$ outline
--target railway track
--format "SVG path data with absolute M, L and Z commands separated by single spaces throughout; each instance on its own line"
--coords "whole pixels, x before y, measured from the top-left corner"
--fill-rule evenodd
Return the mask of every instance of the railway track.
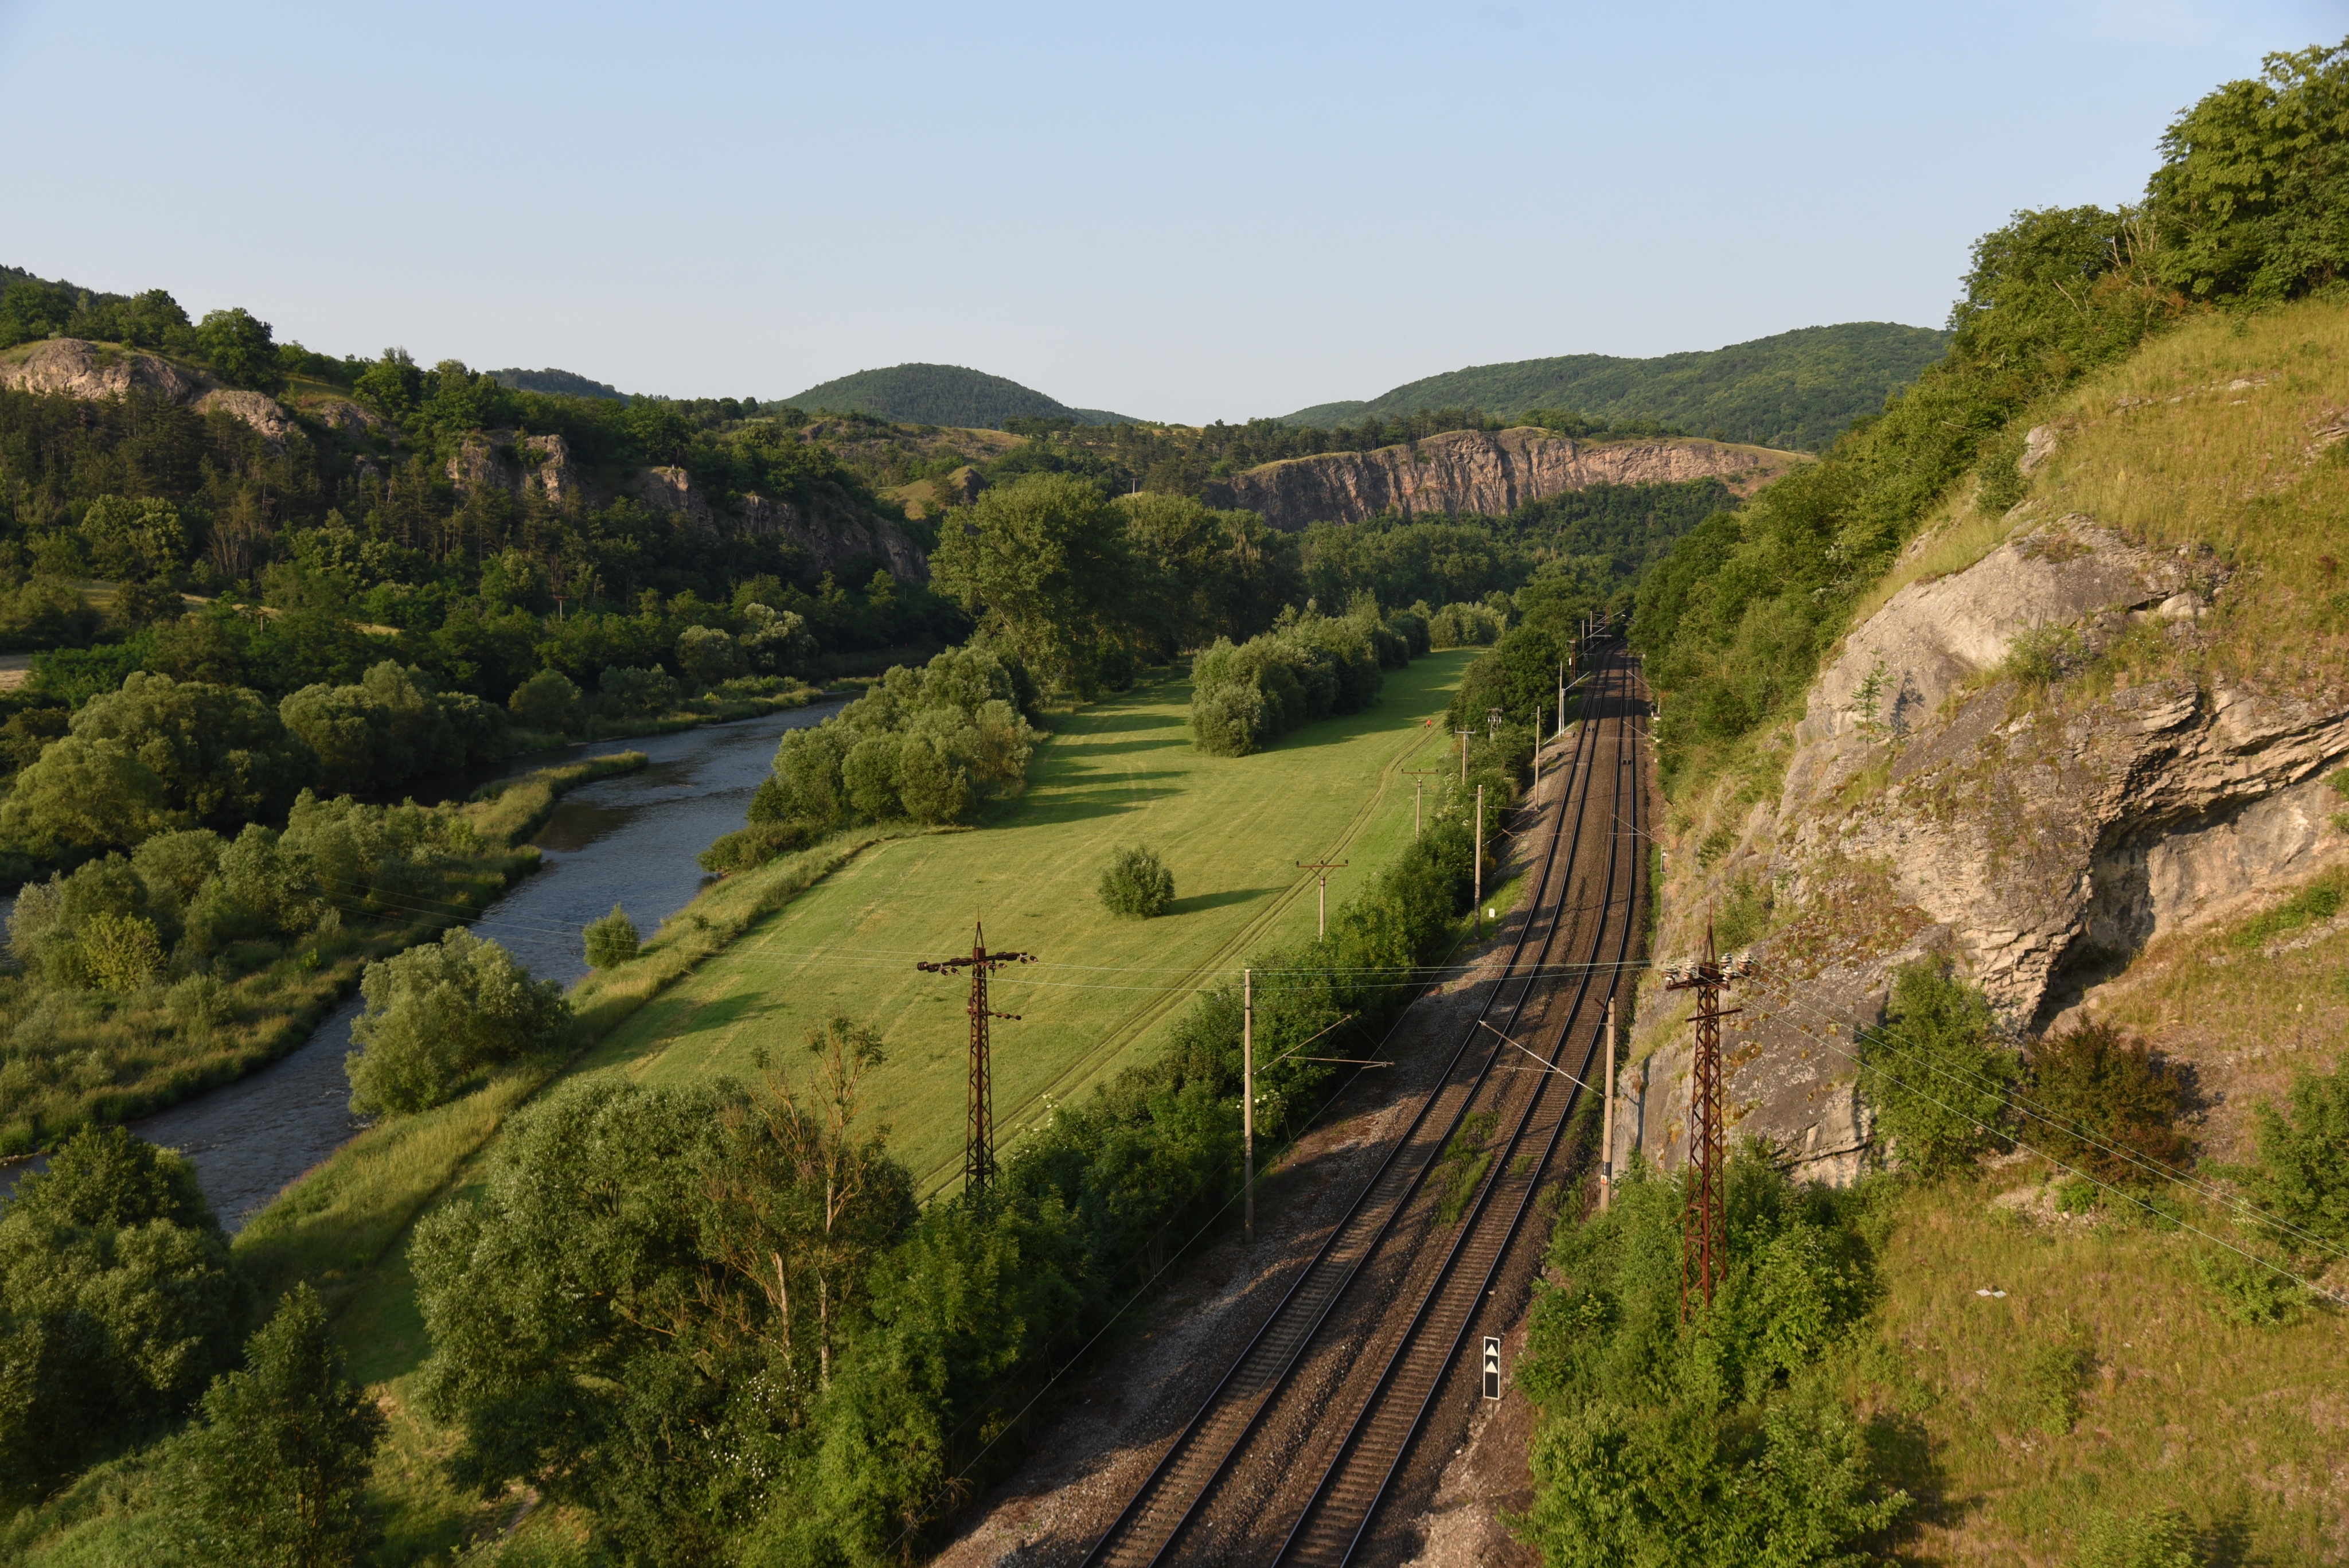
M 1351 1206 L 1086 1558 L 1086 1568 L 1164 1563 L 1218 1556 L 1201 1526 L 1281 1405 L 1312 1397 L 1294 1392 L 1299 1367 L 1336 1335 L 1337 1322 L 1363 1306 L 1348 1294 L 1368 1274 L 1404 1265 L 1426 1242 L 1426 1228 L 1402 1223 L 1443 1153 L 1473 1113 L 1511 1128 L 1494 1151 L 1440 1266 L 1392 1345 L 1371 1396 L 1350 1409 L 1319 1407 L 1315 1415 L 1349 1420 L 1347 1434 L 1279 1548 L 1284 1561 L 1344 1563 L 1376 1512 L 1520 1229 L 1575 1105 L 1557 1073 L 1569 1041 L 1589 1032 L 1580 1066 L 1596 1052 L 1595 1032 L 1580 1029 L 1604 940 L 1614 931 L 1619 959 L 1628 949 L 1631 921 L 1617 913 L 1619 879 L 1626 911 L 1637 870 L 1637 840 L 1619 825 L 1637 805 L 1637 770 L 1628 763 L 1626 716 L 1634 677 L 1619 653 L 1609 662 L 1576 735 L 1573 763 L 1542 846 L 1537 883 L 1503 971 L 1407 1127 Z M 1571 898 L 1585 838 L 1601 836 L 1609 846 L 1603 888 L 1595 911 Z M 1571 1004 L 1554 1031 L 1553 966 L 1566 946 L 1587 950 Z M 1543 1070 L 1529 1073 L 1516 1037 L 1531 1004 L 1531 1023 L 1547 1041 Z M 1397 1300 L 1381 1320 L 1391 1325 L 1404 1304 Z M 1612 994 L 1611 968 L 1598 990 Z

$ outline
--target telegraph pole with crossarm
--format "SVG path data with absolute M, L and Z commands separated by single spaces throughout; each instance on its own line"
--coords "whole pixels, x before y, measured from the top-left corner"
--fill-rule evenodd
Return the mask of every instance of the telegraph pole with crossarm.
M 1317 922 L 1317 938 L 1326 937 L 1326 903 L 1327 872 L 1331 869 L 1343 868 L 1348 866 L 1348 862 L 1330 862 L 1326 860 L 1313 863 L 1296 863 L 1299 868 L 1316 871 L 1319 886 L 1319 909 Z
M 916 962 L 917 970 L 944 974 L 966 968 L 970 971 L 970 995 L 968 1010 L 970 1021 L 968 1106 L 967 1115 L 965 1191 L 973 1197 L 983 1191 L 995 1174 L 989 1023 L 995 1017 L 1018 1022 L 1019 1015 L 989 1011 L 987 977 L 996 969 L 1013 962 L 1036 962 L 1035 955 L 1014 951 L 988 951 L 984 946 L 983 927 L 975 921 L 974 945 L 970 955 L 944 961 Z
M 1708 919 L 1703 959 L 1667 969 L 1666 990 L 1697 992 L 1696 1036 L 1692 1065 L 1689 1153 L 1691 1178 L 1683 1220 L 1683 1270 L 1681 1298 L 1682 1321 L 1689 1320 L 1692 1296 L 1699 1294 L 1709 1308 L 1718 1282 L 1726 1271 L 1725 1151 L 1719 1020 L 1743 1010 L 1722 1011 L 1719 995 L 1723 986 L 1752 972 L 1749 961 L 1741 953 L 1717 959 L 1712 925 Z

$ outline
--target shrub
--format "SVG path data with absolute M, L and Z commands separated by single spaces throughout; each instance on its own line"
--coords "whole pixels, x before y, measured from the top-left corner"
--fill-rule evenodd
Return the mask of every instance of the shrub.
M 635 924 L 625 913 L 620 904 L 616 903 L 609 914 L 587 925 L 584 930 L 585 958 L 590 968 L 599 971 L 607 970 L 636 958 L 640 949 L 640 935 Z
M 523 1056 L 554 1043 L 569 1013 L 559 985 L 538 981 L 501 946 L 453 927 L 436 943 L 424 943 L 367 966 L 362 979 L 363 1009 L 351 1026 L 352 1039 L 362 1048 L 346 1056 L 355 1114 L 412 1113 L 443 1103 L 464 1079 L 479 1069 Z
M 2285 1110 L 2263 1102 L 2253 1109 L 2260 1158 L 2244 1177 L 2254 1201 L 2279 1223 L 2271 1228 L 2276 1240 L 2292 1251 L 2302 1253 L 2349 1245 L 2349 1054 L 2342 1055 L 2330 1075 L 2296 1071 Z
M 1402 655 L 1402 643 L 1379 622 L 1375 604 L 1366 600 L 1362 608 L 1337 620 L 1309 611 L 1303 617 L 1286 613 L 1278 628 L 1237 646 L 1222 638 L 1193 661 L 1191 724 L 1195 743 L 1211 755 L 1247 755 L 1301 725 L 1339 713 L 1357 712 L 1375 702 L 1383 680 L 1382 649 L 1391 656 Z
M 814 834 L 802 823 L 753 822 L 744 828 L 721 836 L 696 858 L 703 869 L 718 876 L 754 868 L 779 856 L 802 847 L 813 841 Z
M 1145 846 L 1118 848 L 1099 880 L 1098 890 L 1102 904 L 1113 914 L 1146 919 L 1163 915 L 1171 909 L 1175 896 L 1174 878 L 1156 853 Z
M 2198 1248 L 2192 1258 L 2197 1275 L 2212 1293 L 2211 1310 L 2222 1319 L 2247 1326 L 2267 1326 L 2292 1321 L 2307 1303 L 2307 1294 L 2296 1280 L 2260 1258 L 2216 1246 Z
M 1884 1025 L 1862 1039 L 1859 1089 L 1877 1111 L 1878 1129 L 1904 1165 L 1920 1174 L 1932 1175 L 1966 1162 L 1989 1145 L 2004 1116 L 2007 1091 L 2020 1072 L 2013 1054 L 1997 1042 L 1994 1017 L 1980 991 L 1956 977 L 1944 959 L 1909 965 L 1896 974 Z
M 2026 1141 L 2058 1161 L 2113 1185 L 2142 1186 L 2162 1179 L 2165 1170 L 2187 1158 L 2189 1142 L 2175 1122 L 2185 1087 L 2176 1070 L 2155 1058 L 2144 1042 L 2130 1038 L 2107 1023 L 2091 1022 L 2042 1041 L 2030 1055 L 2030 1099 L 2045 1119 L 2031 1122 Z
M 2159 1510 L 2136 1515 L 2097 1510 L 2085 1527 L 2070 1568 L 2200 1568 L 2204 1561 L 2181 1514 L 2174 1511 Z
M 794 820 L 819 833 L 849 822 L 899 818 L 939 824 L 964 820 L 980 803 L 1020 789 L 1038 733 L 1020 713 L 1021 673 L 984 648 L 968 647 L 940 654 L 921 670 L 895 667 L 865 696 L 818 726 L 787 732 L 779 745 L 770 790 L 763 784 L 752 807 L 752 820 Z
M 681 635 L 677 649 L 678 662 L 686 678 L 699 688 L 712 687 L 742 671 L 746 660 L 733 636 L 722 629 L 696 626 L 688 628 Z
M 163 950 L 153 922 L 140 916 L 101 913 L 91 917 L 84 925 L 81 939 L 89 981 L 98 990 L 127 993 L 145 987 L 163 963 Z
M 657 714 L 674 709 L 681 698 L 678 681 L 657 668 L 609 667 L 602 672 L 598 683 L 604 704 L 616 715 L 639 717 Z

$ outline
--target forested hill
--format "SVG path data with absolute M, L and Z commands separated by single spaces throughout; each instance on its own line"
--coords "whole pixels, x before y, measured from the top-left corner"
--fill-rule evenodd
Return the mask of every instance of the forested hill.
M 1640 359 L 1586 354 L 1466 368 L 1407 383 L 1368 401 L 1334 402 L 1298 410 L 1282 422 L 1302 426 L 1326 426 L 1369 418 L 1392 419 L 1433 410 L 1466 408 L 1503 416 L 1560 409 L 1608 421 L 1651 421 L 1692 434 L 1790 450 L 1820 451 L 1856 419 L 1880 410 L 1887 398 L 1942 356 L 1951 337 L 1947 332 L 1889 323 L 1851 323 L 1799 329 L 1714 350 Z
M 629 397 L 613 386 L 568 370 L 552 368 L 532 370 L 517 367 L 488 372 L 496 381 L 512 389 L 567 396 L 627 401 Z
M 823 383 L 782 401 L 805 411 L 856 412 L 903 422 L 976 429 L 1003 429 L 1012 420 L 1064 421 L 1086 426 L 1137 422 L 1126 416 L 1098 410 L 1075 409 L 1011 380 L 957 366 L 910 363 L 882 369 L 865 370 Z

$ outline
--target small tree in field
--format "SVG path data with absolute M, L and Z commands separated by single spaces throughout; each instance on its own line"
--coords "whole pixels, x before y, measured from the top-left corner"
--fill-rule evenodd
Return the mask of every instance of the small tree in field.
M 1165 914 L 1175 898 L 1174 878 L 1154 851 L 1145 847 L 1118 848 L 1099 883 L 1099 895 L 1105 908 L 1115 914 L 1145 919 Z
M 591 968 L 600 971 L 613 968 L 636 957 L 640 950 L 640 934 L 618 903 L 609 914 L 585 927 L 585 956 Z
M 365 1005 L 351 1029 L 351 1039 L 363 1048 L 346 1057 L 354 1110 L 359 1114 L 413 1113 L 443 1103 L 473 1071 L 526 1055 L 552 1043 L 570 1015 L 559 984 L 537 981 L 500 945 L 453 927 L 436 943 L 423 943 L 366 968 L 361 987 Z

